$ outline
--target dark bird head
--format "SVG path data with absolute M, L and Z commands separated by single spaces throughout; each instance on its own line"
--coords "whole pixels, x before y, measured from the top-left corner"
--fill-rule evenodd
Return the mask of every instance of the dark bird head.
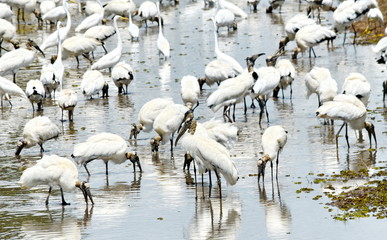
M 29 47 L 33 47 L 40 52 L 43 56 L 44 58 L 45 56 L 44 52 L 40 49 L 40 48 L 32 39 L 28 39 L 27 46 L 27 47 L 31 48 Z
M 270 159 L 268 155 L 265 155 L 257 161 L 258 173 L 258 182 L 260 181 L 260 177 L 262 176 L 262 180 L 264 181 L 265 169 L 267 161 L 269 161 L 269 159 Z
M 280 51 L 284 51 L 285 49 L 285 47 L 290 40 L 288 36 L 284 37 L 284 38 L 280 40 L 279 45 L 279 49 Z
M 76 181 L 75 186 L 79 188 L 82 192 L 84 196 L 86 204 L 88 204 L 88 198 L 89 198 L 93 206 L 94 204 L 94 202 L 90 191 L 90 187 L 89 183 L 86 182 Z
M 202 93 L 204 83 L 206 83 L 206 78 L 204 77 L 200 78 L 198 78 L 199 88 L 200 86 L 200 90 Z
M 107 82 L 105 82 L 103 87 L 102 90 L 102 95 L 103 99 L 104 97 L 108 97 L 108 94 L 109 86 Z
M 127 159 L 129 159 L 133 165 L 133 169 L 135 172 L 135 167 L 137 162 L 138 167 L 140 171 L 141 172 L 142 172 L 142 168 L 140 162 L 140 160 L 136 152 L 127 152 L 125 155 Z
M 192 110 L 188 110 L 185 114 L 185 115 L 182 122 L 179 127 L 178 131 L 178 135 L 175 141 L 175 145 L 176 147 L 177 143 L 187 130 L 189 131 L 187 132 L 193 135 L 196 129 L 196 121 L 194 118 L 194 114 Z
M 278 49 L 274 54 L 266 58 L 266 65 L 269 66 L 275 66 L 276 63 L 279 57 L 285 53 L 287 51 L 284 51 L 280 49 Z
M 135 123 L 133 123 L 131 128 L 130 135 L 130 139 L 134 138 L 135 139 L 136 139 L 138 134 L 143 130 L 143 128 L 142 124 L 138 124 L 138 125 Z
M 256 59 L 261 56 L 266 54 L 264 53 L 261 53 L 257 54 L 250 56 L 246 58 L 246 64 L 249 72 L 253 71 L 253 70 L 255 63 Z
M 158 148 L 162 139 L 161 136 L 157 136 L 153 137 L 150 141 L 151 149 L 152 153 L 154 152 L 158 152 Z
M 371 137 L 373 136 L 375 143 L 375 149 L 377 146 L 377 141 L 375 132 L 375 128 L 373 124 L 373 123 L 365 121 L 364 126 L 365 128 L 368 133 L 370 144 L 370 149 L 372 146 L 372 141 Z
M 25 144 L 24 140 L 20 140 L 19 142 L 18 140 L 17 147 L 17 148 L 15 152 L 15 155 L 18 156 L 20 155 L 20 153 L 25 146 Z

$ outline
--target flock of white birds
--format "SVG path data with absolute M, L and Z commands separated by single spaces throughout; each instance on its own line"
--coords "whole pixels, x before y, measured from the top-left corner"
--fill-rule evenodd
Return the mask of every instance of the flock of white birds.
M 243 102 L 245 114 L 247 110 L 246 97 L 251 96 L 252 102 L 251 107 L 255 107 L 254 101 L 258 102 L 260 109 L 259 125 L 264 117 L 269 121 L 269 113 L 266 102 L 272 97 L 278 97 L 279 91 L 284 95 L 284 90 L 290 87 L 290 99 L 292 95 L 292 83 L 296 76 L 296 71 L 290 59 L 278 59 L 284 54 L 287 43 L 294 40 L 297 46 L 291 55 L 293 59 L 300 53 L 309 50 L 309 57 L 316 57 L 313 47 L 325 41 L 329 44 L 336 38 L 336 33 L 345 32 L 356 21 L 366 18 L 370 21 L 384 21 L 376 0 L 345 0 L 335 7 L 332 0 L 306 0 L 307 6 L 305 13 L 296 15 L 286 23 L 286 37 L 280 41 L 278 51 L 266 58 L 267 67 L 254 68 L 254 63 L 263 53 L 246 57 L 246 69 L 231 56 L 221 51 L 218 46 L 218 30 L 224 27 L 229 31 L 236 31 L 238 21 L 248 18 L 248 14 L 236 5 L 225 0 L 205 0 L 203 5 L 217 8 L 217 12 L 211 19 L 214 28 L 215 58 L 204 67 L 204 77 L 197 78 L 188 74 L 181 79 L 181 97 L 184 104 L 178 104 L 169 99 L 157 98 L 143 104 L 138 114 L 138 123 L 132 125 L 130 138 L 135 137 L 142 131 L 157 133 L 150 141 L 153 154 L 157 154 L 160 145 L 170 142 L 171 154 L 178 142 L 186 152 L 184 165 L 189 167 L 193 159 L 196 178 L 196 168 L 199 174 L 215 172 L 221 197 L 221 175 L 231 186 L 238 182 L 238 169 L 230 157 L 229 150 L 237 140 L 238 130 L 235 124 L 235 105 Z M 129 85 L 134 78 L 134 72 L 131 66 L 120 58 L 124 50 L 120 32 L 116 22 L 120 19 L 128 20 L 128 30 L 132 41 L 140 41 L 139 28 L 131 17 L 138 16 L 144 23 L 146 28 L 158 23 L 159 31 L 157 41 L 159 56 L 166 61 L 171 57 L 169 40 L 163 35 L 163 20 L 159 2 L 143 1 L 138 8 L 132 0 L 113 0 L 103 4 L 98 0 L 79 3 L 79 11 L 87 15 L 78 26 L 73 26 L 68 4 L 73 0 L 41 0 L 2 0 L 0 6 L 0 34 L 2 54 L 0 61 L 0 88 L 1 108 L 6 107 L 2 100 L 8 100 L 11 108 L 10 96 L 28 98 L 34 111 L 41 111 L 46 97 L 55 99 L 62 111 L 68 110 L 68 121 L 73 121 L 74 108 L 77 104 L 77 89 L 62 89 L 65 78 L 65 60 L 73 56 L 79 65 L 80 55 L 92 62 L 90 53 L 100 46 L 104 47 L 104 41 L 112 35 L 117 34 L 117 46 L 92 64 L 89 70 L 84 73 L 80 88 L 83 94 L 89 98 L 101 93 L 102 97 L 108 97 L 108 84 L 99 70 L 108 69 L 119 94 L 127 94 Z M 107 176 L 109 161 L 119 164 L 129 160 L 142 171 L 137 153 L 128 151 L 127 141 L 120 136 L 110 133 L 100 133 L 89 137 L 86 142 L 75 145 L 72 155 L 75 161 L 54 155 L 44 155 L 43 143 L 58 136 L 61 130 L 46 116 L 39 116 L 32 119 L 25 125 L 22 141 L 18 142 L 16 156 L 20 155 L 22 149 L 39 145 L 43 156 L 36 165 L 26 170 L 21 177 L 20 183 L 28 188 L 43 184 L 50 186 L 47 204 L 53 186 L 59 185 L 62 195 L 62 204 L 66 206 L 62 191 L 71 191 L 78 187 L 83 192 L 86 203 L 89 198 L 93 202 L 88 184 L 78 180 L 78 172 L 75 163 L 83 165 L 90 176 L 86 164 L 98 158 L 105 162 Z M 304 77 L 308 96 L 314 93 L 318 96 L 317 116 L 333 124 L 333 120 L 342 120 L 343 124 L 336 136 L 345 127 L 347 144 L 349 148 L 347 125 L 358 132 L 361 139 L 363 127 L 368 131 L 370 144 L 373 137 L 376 146 L 375 130 L 372 123 L 367 120 L 367 108 L 371 87 L 365 76 L 359 73 L 351 73 L 345 81 L 340 92 L 328 69 L 316 66 Z M 257 162 L 258 180 L 264 177 L 266 163 L 270 162 L 273 178 L 273 161 L 276 161 L 277 179 L 278 175 L 279 154 L 287 140 L 287 131 L 280 126 L 272 126 L 266 129 L 262 137 L 263 156 Z M 43 40 L 39 47 L 33 40 L 28 40 L 25 49 L 19 45 L 15 24 L 10 22 L 17 10 L 16 22 L 23 23 L 25 13 L 34 14 L 38 24 L 56 24 L 57 30 Z M 30 80 L 24 92 L 18 85 L 16 74 L 34 61 L 37 53 L 34 48 L 45 57 L 44 50 L 57 47 L 57 54 L 50 63 L 42 66 L 40 80 Z M 193 111 L 199 106 L 199 97 L 204 83 L 210 86 L 216 83 L 219 87 L 206 99 L 207 107 L 216 112 L 223 108 L 224 119 L 198 123 Z M 382 57 L 377 61 L 384 64 L 387 57 L 387 41 L 385 36 L 373 49 Z M 320 14 L 325 11 L 333 11 L 334 27 L 320 25 Z M 266 12 L 280 11 L 284 0 L 270 0 Z M 257 11 L 260 0 L 246 0 L 253 12 Z M 113 26 L 105 25 L 106 18 L 114 15 Z M 72 26 L 78 35 L 68 36 Z M 387 93 L 387 82 L 383 82 L 384 97 Z M 2 76 L 13 75 L 12 81 Z M 66 18 L 65 26 L 60 22 Z

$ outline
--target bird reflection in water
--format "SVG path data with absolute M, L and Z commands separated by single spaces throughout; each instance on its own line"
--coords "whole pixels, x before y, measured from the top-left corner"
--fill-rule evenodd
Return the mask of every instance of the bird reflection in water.
M 291 226 L 291 222 L 292 220 L 290 211 L 287 207 L 281 200 L 280 191 L 279 187 L 278 180 L 276 185 L 278 192 L 276 200 L 275 196 L 274 185 L 272 182 L 272 194 L 271 199 L 267 199 L 267 195 L 264 184 L 262 187 L 258 184 L 258 189 L 260 198 L 259 201 L 264 205 L 266 225 L 267 234 L 269 238 L 274 239 L 286 239 L 290 238 Z

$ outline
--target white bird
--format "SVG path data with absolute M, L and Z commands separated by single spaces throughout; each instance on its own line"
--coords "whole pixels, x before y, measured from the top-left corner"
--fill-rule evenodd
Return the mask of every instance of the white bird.
M 261 139 L 261 143 L 263 150 L 263 157 L 259 159 L 257 163 L 258 169 L 258 183 L 261 175 L 264 182 L 265 167 L 268 161 L 270 161 L 271 169 L 271 176 L 273 180 L 273 161 L 276 160 L 276 179 L 278 179 L 278 174 L 279 154 L 285 145 L 287 141 L 287 133 L 282 126 L 276 125 L 277 126 L 272 126 L 266 129 Z
M 80 143 L 75 145 L 73 153 L 71 156 L 75 159 L 77 163 L 83 165 L 87 172 L 90 177 L 90 173 L 86 165 L 90 162 L 96 159 L 100 159 L 105 162 L 106 170 L 106 175 L 108 175 L 108 162 L 111 161 L 115 164 L 120 164 L 124 162 L 129 159 L 132 162 L 134 173 L 136 162 L 141 173 L 142 170 L 139 158 L 136 152 L 127 152 L 128 145 L 124 139 L 118 135 L 110 133 L 99 133 L 88 138 L 86 142 Z
M 80 189 L 84 196 L 86 204 L 88 204 L 88 197 L 93 205 L 94 203 L 92 196 L 90 192 L 90 187 L 88 183 L 79 181 L 78 178 L 78 170 L 74 163 L 70 160 L 66 158 L 60 157 L 56 155 L 46 155 L 48 156 L 43 156 L 43 158 L 37 161 L 35 165 L 25 170 L 22 175 L 19 182 L 23 187 L 31 188 L 40 185 L 48 185 L 49 187 L 48 195 L 44 204 L 49 205 L 49 199 L 53 186 L 59 186 L 61 193 L 62 205 L 71 205 L 65 201 L 63 192 L 70 192 L 74 191 L 76 187 Z
M 92 70 L 99 70 L 107 68 L 109 68 L 109 71 L 111 71 L 111 68 L 119 62 L 122 54 L 122 42 L 120 33 L 117 24 L 117 19 L 122 17 L 118 15 L 114 17 L 114 24 L 115 30 L 117 34 L 117 47 L 105 55 L 101 57 L 98 61 L 94 63 L 91 67 Z
M 262 67 L 257 70 L 256 73 L 258 76 L 256 81 L 252 89 L 252 99 L 256 99 L 258 102 L 261 110 L 260 113 L 259 124 L 261 124 L 261 121 L 264 110 L 266 113 L 267 121 L 269 121 L 269 115 L 267 109 L 267 102 L 270 96 L 270 95 L 273 91 L 280 83 L 281 76 L 279 71 L 275 68 L 270 66 L 271 67 Z M 253 103 L 252 106 L 254 106 Z
M 247 18 L 248 16 L 243 10 L 233 3 L 229 2 L 225 0 L 218 0 L 219 6 L 221 8 L 227 9 L 231 11 L 236 16 L 242 17 L 243 18 Z
M 166 59 L 170 57 L 170 45 L 168 40 L 164 37 L 163 32 L 161 21 L 161 17 L 159 7 L 159 2 L 156 2 L 157 11 L 158 15 L 159 27 L 159 32 L 157 40 L 157 45 L 159 52 L 159 56 L 161 52 L 164 56 L 164 59 Z
M 231 30 L 229 29 L 236 30 L 237 28 L 237 24 L 235 20 L 235 16 L 234 13 L 227 9 L 219 9 L 216 13 L 215 15 L 216 29 L 218 32 L 220 27 L 227 27 L 228 29 L 229 32 Z
M 383 85 L 382 83 L 383 89 L 383 103 L 384 103 L 386 95 L 387 95 L 387 80 L 383 81 Z
M 376 61 L 380 64 L 386 63 L 387 59 L 387 37 L 382 37 L 378 42 L 375 47 L 372 48 L 373 52 L 378 53 L 382 54 L 381 55 L 380 59 L 379 59 Z
M 129 20 L 128 27 L 128 31 L 130 35 L 132 40 L 137 39 L 135 40 L 139 40 L 139 28 L 134 22 L 133 24 L 131 12 L 128 9 L 128 16 Z
M 62 5 L 54 8 L 46 13 L 42 16 L 42 20 L 53 22 L 55 22 L 59 20 L 64 19 L 67 15 L 65 8 L 66 8 L 64 2 L 65 4 L 66 0 L 63 0 L 62 3 Z M 74 1 L 70 0 L 70 2 L 75 3 Z
M 51 0 L 42 0 L 44 1 L 40 1 L 39 9 L 39 13 L 42 17 L 44 15 L 56 7 L 56 2 Z
M 292 84 L 294 80 L 296 73 L 295 67 L 293 65 L 289 60 L 285 59 L 282 59 L 277 62 L 276 63 L 275 68 L 279 71 L 280 75 L 280 82 L 276 89 L 275 87 L 273 94 L 273 97 L 278 97 L 278 93 L 281 88 L 282 94 L 282 98 L 284 98 L 284 89 L 286 89 L 289 85 L 290 87 L 290 98 L 292 98 Z
M 201 92 L 204 84 L 205 83 L 209 86 L 211 86 L 215 83 L 219 84 L 223 81 L 230 78 L 233 78 L 240 74 L 240 73 L 236 71 L 231 63 L 219 59 L 215 59 L 207 64 L 204 71 L 205 75 L 204 77 L 198 79 Z
M 359 73 L 350 73 L 349 75 L 344 81 L 342 88 L 342 94 L 348 94 L 356 96 L 359 100 L 363 102 L 364 106 L 367 107 L 370 96 L 371 90 L 371 86 L 369 82 L 365 77 L 365 76 Z
M 9 5 L 5 3 L 0 3 L 0 19 L 8 19 L 12 17 L 13 15 L 13 13 Z
M 6 98 L 10 98 L 11 95 L 18 96 L 23 98 L 27 98 L 27 97 L 23 90 L 18 86 L 11 81 L 2 77 L 0 77 L 0 93 L 1 107 L 3 107 L 3 98 L 8 97 Z M 10 105 L 12 106 L 11 102 L 9 100 Z
M 293 41 L 295 38 L 297 32 L 302 28 L 306 26 L 312 25 L 316 25 L 316 21 L 312 19 L 307 16 L 308 15 L 302 14 L 297 14 L 289 20 L 286 23 L 285 27 L 285 31 L 287 36 L 280 41 L 279 48 L 281 51 L 285 50 L 285 47 L 289 41 Z
M 134 77 L 134 73 L 133 69 L 129 64 L 124 61 L 118 63 L 113 67 L 111 75 L 112 79 L 114 83 L 118 88 L 118 93 L 121 94 L 128 94 L 128 85 L 130 84 Z
M 108 96 L 108 85 L 106 81 L 104 79 L 102 73 L 96 70 L 89 70 L 84 73 L 81 84 L 81 89 L 82 93 L 87 97 L 91 97 L 91 100 L 93 95 L 98 94 L 102 91 L 102 97 Z
M 238 179 L 238 171 L 234 162 L 230 159 L 230 155 L 227 149 L 222 145 L 209 137 L 199 134 L 195 134 L 197 124 L 192 111 L 189 111 L 181 122 L 182 126 L 176 139 L 175 144 L 176 145 L 180 139 L 183 148 L 194 158 L 199 170 L 199 174 L 203 174 L 207 170 L 214 171 L 217 177 L 220 196 L 222 198 L 221 189 L 221 184 L 220 175 L 221 173 L 229 185 L 235 185 Z
M 200 93 L 200 89 L 199 85 L 198 80 L 195 76 L 187 75 L 182 78 L 181 83 L 181 96 L 184 103 L 191 110 L 194 106 L 194 110 L 199 104 L 198 100 Z
M 113 14 L 116 15 L 125 16 L 126 18 L 126 14 L 130 14 L 131 15 L 135 10 L 136 6 L 133 0 L 114 0 L 107 2 L 104 7 L 105 11 L 105 16 L 109 16 Z
M 143 130 L 146 132 L 150 132 L 153 128 L 153 124 L 156 118 L 163 109 L 165 108 L 169 105 L 173 104 L 173 101 L 169 99 L 157 98 L 155 98 L 145 103 L 141 108 L 138 114 L 138 119 L 139 123 L 136 127 L 135 133 L 140 132 L 138 131 Z M 137 135 L 136 133 L 135 135 L 131 133 L 131 138 L 133 135 L 135 139 Z
M 35 57 L 35 51 L 31 49 L 33 47 L 35 48 L 45 56 L 41 49 L 37 46 L 35 42 L 29 39 L 27 43 L 26 44 L 27 49 L 23 48 L 19 48 L 12 51 L 10 51 L 4 54 L 0 59 L 0 76 L 4 76 L 4 75 L 12 73 L 13 75 L 13 82 L 16 83 L 16 74 L 19 70 L 20 68 L 25 67 L 32 63 Z
M 272 13 L 273 9 L 275 9 L 279 8 L 279 13 L 281 13 L 282 6 L 285 0 L 270 0 L 268 1 L 270 6 L 266 9 L 266 13 Z
M 66 39 L 69 32 L 71 28 L 72 23 L 71 18 L 71 16 L 68 10 L 68 6 L 66 1 L 64 1 L 63 4 L 63 8 L 65 11 L 67 18 L 66 22 L 66 26 L 64 27 L 57 27 L 57 30 L 55 31 L 46 38 L 44 40 L 40 46 L 41 50 L 44 51 L 49 48 L 54 46 L 58 46 L 58 32 L 59 34 L 59 38 L 61 39 L 61 43 L 62 42 Z M 58 26 L 58 22 L 57 25 Z
M 86 54 L 95 50 L 97 46 L 101 46 L 102 44 L 101 42 L 93 38 L 86 37 L 82 36 L 73 36 L 63 41 L 62 45 L 63 55 L 63 59 L 65 59 L 71 56 L 71 57 L 75 57 L 77 61 L 77 67 L 79 67 L 79 60 L 78 56 L 82 55 L 86 58 L 91 62 L 92 62 L 88 57 Z
M 150 1 L 144 1 L 140 6 L 137 12 L 138 15 L 142 18 L 145 23 L 146 27 L 148 27 L 147 20 L 152 21 L 152 22 L 155 21 L 159 23 L 163 23 L 163 20 L 158 18 L 160 18 L 160 17 L 158 13 L 157 7 L 155 3 Z
M 95 13 L 87 17 L 79 24 L 75 30 L 77 32 L 82 32 L 94 26 L 99 25 L 102 23 L 102 20 L 104 16 L 104 7 L 103 9 L 102 4 L 99 0 L 96 1 L 99 3 L 102 8 L 102 9 L 99 13 Z
M 5 41 L 10 43 L 15 46 L 15 42 L 16 43 L 13 39 L 16 35 L 16 27 L 10 22 L 4 19 L 1 19 L 0 17 L 0 52 L 1 54 L 1 50 L 5 48 L 2 47 L 2 43 Z
M 34 146 L 38 144 L 40 147 L 40 153 L 44 152 L 43 143 L 50 139 L 55 138 L 60 135 L 60 130 L 57 125 L 52 122 L 48 117 L 44 116 L 38 116 L 28 121 L 25 126 L 23 132 L 23 139 L 17 143 L 17 149 L 15 153 L 16 156 L 20 155 L 20 153 L 24 147 L 29 148 Z
M 305 83 L 307 90 L 307 98 L 309 98 L 311 94 L 315 93 L 318 98 L 318 107 L 328 101 L 332 101 L 338 92 L 337 82 L 332 77 L 329 70 L 330 69 L 318 67 L 315 66 L 310 72 L 305 75 Z
M 384 18 L 383 14 L 379 8 L 372 8 L 368 11 L 367 16 L 367 28 L 364 32 L 368 33 L 367 32 L 372 30 L 374 29 L 369 30 L 370 22 L 372 22 L 377 21 L 381 27 L 382 25 L 383 27 Z
M 169 139 L 171 146 L 171 151 L 173 154 L 173 142 L 174 134 L 179 128 L 184 118 L 185 114 L 189 109 L 185 106 L 180 104 L 170 104 L 160 111 L 160 112 L 155 119 L 153 123 L 153 129 L 158 135 L 152 138 L 151 141 L 152 152 L 158 152 L 158 148 L 160 144 L 165 144 Z
M 106 40 L 112 36 L 116 33 L 116 31 L 115 27 L 111 26 L 103 25 L 96 25 L 98 26 L 94 26 L 85 31 L 85 32 L 83 36 L 87 38 L 93 38 L 101 43 L 106 55 L 108 53 L 104 45 L 105 40 Z
M 96 13 L 100 13 L 101 12 L 103 7 L 97 2 L 93 1 L 86 1 L 86 3 L 82 10 L 84 11 L 87 16 L 89 16 Z M 106 12 L 106 7 L 105 10 Z
M 254 71 L 254 63 L 257 58 L 264 54 L 259 54 L 246 58 L 246 62 L 249 70 L 243 73 L 234 78 L 227 79 L 220 84 L 217 90 L 212 93 L 207 99 L 207 105 L 213 112 L 217 112 L 221 108 L 223 107 L 223 115 L 232 123 L 231 116 L 230 118 L 229 113 L 231 106 L 234 106 L 233 118 L 235 121 L 235 104 L 244 101 L 245 109 L 245 115 L 247 110 L 247 109 L 244 97 L 249 93 L 251 89 L 254 84 L 254 80 L 259 76 Z
M 344 123 L 340 128 L 336 135 L 336 144 L 338 147 L 338 140 L 339 134 L 344 126 L 345 124 L 346 130 L 345 136 L 348 148 L 350 147 L 348 139 L 348 134 L 347 125 L 349 124 L 351 128 L 355 130 L 359 130 L 360 134 L 360 139 L 362 139 L 361 131 L 364 127 L 367 131 L 369 136 L 370 146 L 372 148 L 371 136 L 373 136 L 375 141 L 375 146 L 377 143 L 375 132 L 374 125 L 370 122 L 365 121 L 367 116 L 367 112 L 366 108 L 363 103 L 356 97 L 352 95 L 339 94 L 331 101 L 326 102 L 320 107 L 316 111 L 316 115 L 320 118 L 338 120 L 342 120 Z
M 78 99 L 77 95 L 75 91 L 71 89 L 64 89 L 61 91 L 61 95 L 59 99 L 58 100 L 58 106 L 61 108 L 62 112 L 62 122 L 63 120 L 63 111 L 66 110 L 68 111 L 68 117 L 69 121 L 73 121 L 73 113 L 74 109 L 77 104 Z
M 336 10 L 335 10 L 333 14 L 334 26 L 336 33 L 343 30 L 345 31 L 344 36 L 344 40 L 343 44 L 345 43 L 346 37 L 346 29 L 351 25 L 354 31 L 354 36 L 353 43 L 355 43 L 357 34 L 354 28 L 353 23 L 359 19 L 366 14 L 370 9 L 379 7 L 376 0 L 347 0 L 340 3 Z
M 26 89 L 26 95 L 30 101 L 32 105 L 33 109 L 33 111 L 35 111 L 34 106 L 34 102 L 36 102 L 38 107 L 37 111 L 42 111 L 43 99 L 45 95 L 45 89 L 42 82 L 39 80 L 30 80 L 27 82 Z
M 316 55 L 313 49 L 313 47 L 324 41 L 327 41 L 329 47 L 329 42 L 333 42 L 333 41 L 336 37 L 336 36 L 335 32 L 326 27 L 317 24 L 315 25 L 309 25 L 302 28 L 297 32 L 295 38 L 297 45 L 297 47 L 292 54 L 292 58 L 296 60 L 298 53 L 303 52 L 307 49 L 309 48 L 309 59 L 311 56 L 311 52 L 313 52 L 315 58 L 317 56 Z
M 337 9 L 333 5 L 333 0 L 306 0 L 307 4 L 308 4 L 307 11 L 307 16 L 310 16 L 314 18 L 315 15 L 314 12 L 317 11 L 317 18 L 320 24 L 321 22 L 320 14 L 321 10 L 329 11 L 333 11 Z
M 18 9 L 16 18 L 18 23 L 19 23 L 20 18 L 20 14 L 24 23 L 25 21 L 25 13 L 33 13 L 35 10 L 37 1 L 35 0 L 8 0 L 7 3 L 12 7 L 14 7 Z

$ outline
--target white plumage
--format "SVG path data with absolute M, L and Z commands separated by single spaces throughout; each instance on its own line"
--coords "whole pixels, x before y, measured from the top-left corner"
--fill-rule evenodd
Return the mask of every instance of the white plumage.
M 46 205 L 48 205 L 51 191 L 53 186 L 59 186 L 61 191 L 62 205 L 69 205 L 64 199 L 63 192 L 73 192 L 76 187 L 80 188 L 85 198 L 86 205 L 88 196 L 93 205 L 94 204 L 89 188 L 89 184 L 78 180 L 78 170 L 74 163 L 70 160 L 66 158 L 60 157 L 56 155 L 51 155 L 47 156 L 43 156 L 43 158 L 37 161 L 36 165 L 33 166 L 25 170 L 22 175 L 19 182 L 21 184 L 25 187 L 30 188 L 40 185 L 49 185 L 49 192 L 45 202 Z
M 314 67 L 305 77 L 305 83 L 307 90 L 307 98 L 309 98 L 311 94 L 315 93 L 318 97 L 318 106 L 320 106 L 324 103 L 328 101 L 332 101 L 337 94 L 338 90 L 337 83 L 331 76 L 329 69 L 325 68 L 318 67 Z
M 247 18 L 248 16 L 243 10 L 233 3 L 229 2 L 225 0 L 219 0 L 218 3 L 219 3 L 219 7 L 230 10 L 235 16 L 238 16 L 243 18 Z
M 33 111 L 35 111 L 34 106 L 34 102 L 37 103 L 38 108 L 37 111 L 43 110 L 42 109 L 43 99 L 45 94 L 45 90 L 43 84 L 40 80 L 31 80 L 27 82 L 26 89 L 26 95 L 30 101 L 32 105 L 33 109 Z
M 102 44 L 101 42 L 93 38 L 90 38 L 82 36 L 74 36 L 64 40 L 62 46 L 63 54 L 63 58 L 65 59 L 71 56 L 76 58 L 77 62 L 77 68 L 79 65 L 79 61 L 78 56 L 81 55 L 86 56 L 84 55 L 95 50 L 97 46 L 101 46 Z
M 128 12 L 129 20 L 128 27 L 128 31 L 130 35 L 132 40 L 136 39 L 137 41 L 139 38 L 139 28 L 134 22 L 133 24 L 131 12 L 129 10 Z
M 78 99 L 77 95 L 75 91 L 71 89 L 64 89 L 61 91 L 61 95 L 59 99 L 58 100 L 58 106 L 61 108 L 62 112 L 62 122 L 63 120 L 63 111 L 66 110 L 68 111 L 68 117 L 69 121 L 73 121 L 73 113 L 74 109 L 77 104 Z
M 86 3 L 83 9 L 86 14 L 87 15 L 89 16 L 96 13 L 100 13 L 103 9 L 101 8 L 103 8 L 98 2 L 94 1 L 86 1 Z M 105 10 L 106 12 L 106 7 Z
M 62 19 L 66 17 L 66 12 L 64 2 L 65 4 L 66 0 L 63 0 L 62 5 L 54 8 L 47 12 L 48 13 L 43 14 L 42 19 L 48 21 L 54 22 Z
M 280 82 L 278 86 L 278 88 L 282 90 L 282 98 L 284 98 L 284 94 L 283 90 L 290 86 L 290 98 L 292 98 L 292 83 L 294 80 L 296 73 L 296 71 L 293 65 L 289 60 L 285 59 L 282 59 L 277 62 L 276 63 L 275 68 L 279 71 L 280 75 Z
M 79 24 L 75 30 L 77 32 L 82 32 L 94 26 L 101 24 L 102 20 L 104 16 L 104 8 L 102 8 L 102 9 L 99 13 L 95 13 L 87 17 Z M 100 0 L 97 0 L 97 1 L 101 6 L 102 7 Z
M 16 33 L 16 29 L 14 25 L 10 22 L 4 19 L 1 19 L 0 17 L 0 40 L 1 38 L 0 47 L 0 54 L 1 52 L 2 43 L 5 41 L 13 43 L 12 40 L 15 37 Z
M 258 181 L 259 181 L 261 174 L 264 181 L 265 166 L 266 167 L 266 162 L 270 161 L 271 167 L 271 171 L 273 174 L 273 161 L 276 160 L 276 178 L 278 178 L 278 172 L 279 154 L 285 145 L 287 141 L 287 133 L 282 126 L 276 125 L 277 126 L 272 126 L 266 129 L 263 135 L 262 134 L 261 142 L 263 150 L 263 158 L 259 159 L 257 164 L 258 166 Z
M 109 16 L 112 14 L 123 16 L 126 16 L 126 14 L 131 13 L 129 14 L 133 13 L 136 7 L 135 2 L 134 4 L 133 0 L 113 0 L 108 2 L 107 2 L 104 7 L 105 11 L 105 16 Z
M 367 79 L 366 80 L 365 76 L 359 73 L 350 73 L 349 75 L 344 81 L 342 88 L 342 94 L 348 94 L 356 96 L 361 101 L 362 101 L 365 106 L 366 107 L 367 107 L 371 91 L 371 86 Z
M 93 98 L 92 97 L 92 95 L 99 94 L 100 91 L 102 91 L 103 98 L 104 96 L 103 87 L 107 84 L 104 79 L 102 73 L 96 70 L 89 70 L 84 73 L 81 84 L 81 90 L 83 94 L 87 97 Z
M 227 27 L 229 32 L 230 28 L 231 28 L 234 30 L 238 29 L 237 28 L 237 24 L 235 20 L 235 16 L 234 13 L 227 9 L 219 9 L 216 14 L 215 17 L 215 19 L 217 30 L 218 31 L 220 27 Z
M 99 133 L 88 138 L 86 142 L 80 143 L 75 145 L 72 157 L 76 160 L 78 164 L 82 164 L 85 168 L 90 177 L 89 171 L 86 166 L 89 162 L 96 159 L 100 159 L 104 161 L 106 166 L 106 175 L 108 175 L 108 162 L 111 161 L 115 164 L 120 164 L 124 162 L 129 159 L 132 162 L 134 171 L 135 171 L 136 162 L 141 172 L 142 171 L 138 156 L 135 152 L 127 152 L 128 146 L 126 142 L 123 138 L 118 135 L 110 133 Z
M 173 104 L 173 101 L 169 99 L 157 98 L 155 98 L 145 103 L 141 108 L 138 114 L 138 120 L 142 127 L 142 128 L 145 132 L 149 132 L 153 129 L 153 125 L 154 121 L 161 111 L 169 105 Z
M 147 20 L 152 21 L 157 21 L 159 20 L 157 7 L 155 3 L 150 1 L 144 1 L 140 6 L 138 10 L 138 14 L 144 21 L 147 28 L 148 24 L 147 26 Z
M 215 83 L 219 84 L 223 81 L 230 78 L 236 77 L 239 73 L 240 72 L 235 71 L 232 64 L 226 61 L 221 60 L 219 59 L 215 59 L 207 64 L 205 68 L 205 77 L 200 79 L 199 80 L 201 90 L 202 90 L 202 86 L 205 82 L 208 86 L 212 86 Z
M 238 128 L 234 125 L 231 123 L 226 123 L 220 120 L 212 119 L 203 123 L 202 124 L 202 125 L 206 131 L 207 136 L 221 144 L 228 149 L 231 149 L 235 144 L 237 140 L 238 132 Z
M 191 110 L 194 106 L 199 104 L 198 97 L 199 99 L 200 89 L 198 81 L 196 77 L 189 75 L 182 77 L 181 84 L 181 96 L 184 103 Z
M 26 94 L 24 92 L 21 88 L 11 81 L 2 77 L 0 77 L 0 93 L 1 107 L 3 107 L 3 99 L 6 95 L 8 99 L 11 95 L 27 98 Z M 11 106 L 13 105 L 10 102 Z
M 5 3 L 0 3 L 0 19 L 7 19 L 12 17 L 13 15 L 13 13 L 9 5 Z
M 118 63 L 113 67 L 111 75 L 112 79 L 114 83 L 118 88 L 118 93 L 121 94 L 121 93 L 128 94 L 128 85 L 130 84 L 134 77 L 134 73 L 133 69 L 129 64 L 124 61 Z M 125 90 L 124 88 L 125 85 Z
M 60 131 L 57 125 L 52 122 L 48 117 L 44 116 L 38 116 L 28 121 L 25 126 L 23 132 L 23 139 L 18 142 L 17 151 L 16 149 L 15 155 L 20 155 L 21 150 L 25 147 L 29 148 L 38 144 L 40 146 L 41 154 L 44 150 L 43 147 L 43 143 L 48 140 L 55 138 L 59 135 Z
M 170 45 L 168 40 L 164 37 L 163 32 L 161 21 L 161 17 L 159 7 L 159 2 L 156 2 L 158 16 L 159 26 L 159 32 L 157 40 L 157 45 L 159 52 L 159 56 L 161 52 L 163 54 L 165 59 L 169 58 L 170 56 Z
M 311 19 L 307 15 L 303 14 L 298 14 L 296 15 L 286 22 L 285 29 L 287 36 L 283 39 L 280 42 L 279 48 L 283 50 L 284 50 L 287 43 L 294 40 L 297 32 L 305 26 L 314 25 L 316 24 L 315 20 Z

